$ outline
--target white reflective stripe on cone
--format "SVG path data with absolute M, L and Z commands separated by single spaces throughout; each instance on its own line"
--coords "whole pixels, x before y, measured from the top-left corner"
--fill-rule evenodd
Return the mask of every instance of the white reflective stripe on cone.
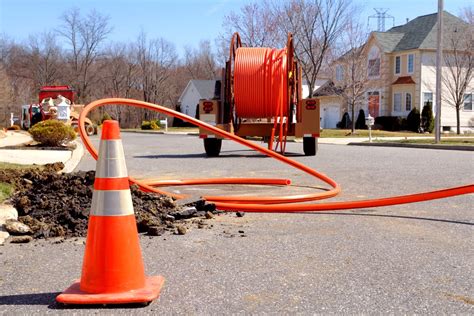
M 121 140 L 101 140 L 99 149 L 99 153 L 97 162 L 96 167 L 96 177 L 101 178 L 113 178 L 128 177 L 128 174 L 125 161 L 122 143 Z
M 125 190 L 94 190 L 93 195 L 90 215 L 103 216 L 121 216 L 130 215 L 134 214 L 131 192 L 128 188 Z

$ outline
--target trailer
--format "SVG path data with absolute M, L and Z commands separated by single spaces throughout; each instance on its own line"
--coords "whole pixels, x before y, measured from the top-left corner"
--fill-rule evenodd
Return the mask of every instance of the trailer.
M 287 137 L 302 138 L 303 151 L 306 156 L 314 156 L 317 152 L 317 140 L 320 135 L 320 100 L 316 98 L 302 99 L 302 77 L 301 70 L 294 53 L 293 36 L 289 32 L 286 47 L 282 49 L 254 47 L 243 47 L 238 33 L 234 33 L 231 40 L 228 59 L 222 72 L 222 79 L 214 98 L 209 100 L 200 100 L 199 105 L 199 119 L 219 128 L 242 137 L 259 137 L 268 144 L 269 149 L 285 154 Z M 203 140 L 205 152 L 210 157 L 219 156 L 222 145 L 222 139 L 200 127 L 199 135 Z

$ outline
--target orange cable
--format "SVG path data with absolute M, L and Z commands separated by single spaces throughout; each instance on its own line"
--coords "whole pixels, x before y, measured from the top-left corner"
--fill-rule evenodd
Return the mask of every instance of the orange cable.
M 434 191 L 393 197 L 358 201 L 352 201 L 325 203 L 297 204 L 291 204 L 297 202 L 308 202 L 336 196 L 341 190 L 340 186 L 332 179 L 321 173 L 298 162 L 220 129 L 186 115 L 162 106 L 136 100 L 117 98 L 111 98 L 95 101 L 86 106 L 80 115 L 79 120 L 80 135 L 86 148 L 95 159 L 97 159 L 97 150 L 92 144 L 85 130 L 85 119 L 90 111 L 97 107 L 108 105 L 125 105 L 143 108 L 155 111 L 178 118 L 203 128 L 221 137 L 229 139 L 253 149 L 302 171 L 330 185 L 332 188 L 322 192 L 301 195 L 285 196 L 250 197 L 246 196 L 204 196 L 203 198 L 210 202 L 214 202 L 219 209 L 229 211 L 264 212 L 284 212 L 288 213 L 299 212 L 306 212 L 376 207 L 418 202 L 455 196 L 465 194 L 474 193 L 474 184 Z M 176 198 L 183 198 L 184 196 L 163 191 L 153 186 L 153 182 L 140 180 L 129 177 L 130 182 L 138 185 L 142 190 L 169 195 Z M 222 179 L 193 179 L 193 184 L 208 184 L 213 181 L 217 184 L 220 180 L 228 184 L 245 183 L 245 179 L 241 180 L 236 179 L 234 183 L 227 178 Z M 253 184 L 273 181 L 277 182 L 282 179 L 249 179 L 249 183 Z

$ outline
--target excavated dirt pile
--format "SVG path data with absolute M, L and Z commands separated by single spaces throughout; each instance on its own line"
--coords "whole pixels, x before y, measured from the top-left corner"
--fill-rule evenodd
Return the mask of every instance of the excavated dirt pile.
M 31 228 L 34 238 L 67 237 L 86 237 L 88 216 L 90 211 L 94 179 L 94 171 L 65 174 L 57 174 L 56 171 L 61 167 L 56 165 L 49 165 L 42 169 L 10 170 L 0 170 L 0 182 L 6 182 L 13 183 L 17 189 L 11 201 L 18 211 L 19 216 L 18 220 Z M 157 236 L 169 231 L 173 233 L 182 234 L 186 233 L 186 227 L 193 225 L 199 228 L 212 227 L 206 224 L 206 219 L 211 219 L 216 211 L 214 205 L 200 200 L 188 205 L 177 205 L 172 198 L 143 192 L 133 185 L 131 189 L 134 208 L 139 232 Z

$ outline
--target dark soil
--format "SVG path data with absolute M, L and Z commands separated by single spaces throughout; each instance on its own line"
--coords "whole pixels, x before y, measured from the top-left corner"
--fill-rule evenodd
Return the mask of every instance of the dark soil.
M 21 169 L 8 169 L 0 170 L 0 181 L 14 184 L 17 190 L 11 200 L 18 211 L 20 221 L 32 229 L 34 238 L 67 237 L 84 237 L 87 233 L 88 216 L 90 211 L 95 175 L 94 171 L 60 174 L 56 172 L 62 169 L 62 164 L 52 164 L 41 168 Z M 200 200 L 184 205 L 177 205 L 171 197 L 142 192 L 136 187 L 132 185 L 131 190 L 138 231 L 152 235 L 161 235 L 167 231 L 176 234 L 184 234 L 187 230 L 182 228 L 196 226 L 200 228 L 212 227 L 212 225 L 206 225 L 206 221 L 211 217 L 207 212 L 216 213 L 215 206 Z

